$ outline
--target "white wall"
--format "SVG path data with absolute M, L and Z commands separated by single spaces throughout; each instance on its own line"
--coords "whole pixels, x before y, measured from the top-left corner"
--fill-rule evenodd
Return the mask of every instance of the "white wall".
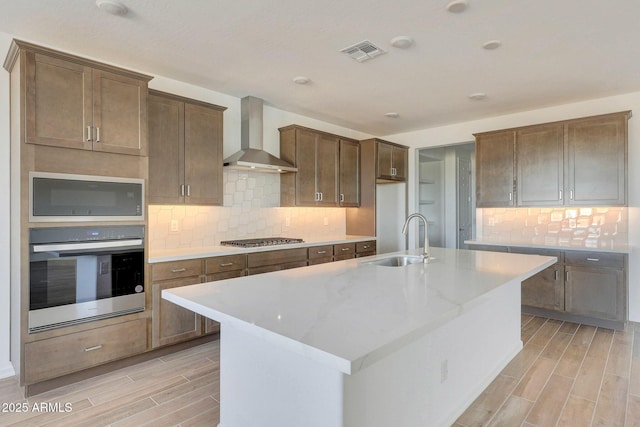
M 9 109 L 10 105 L 9 98 L 9 74 L 3 69 L 0 73 L 0 240 L 1 244 L 0 249 L 0 378 L 13 375 L 14 371 L 10 361 L 10 230 L 10 212 L 9 208 L 10 198 L 10 144 Z M 0 52 L 7 52 L 11 41 L 10 37 L 6 34 L 0 32 Z
M 474 141 L 473 134 L 480 132 L 596 115 L 620 111 L 634 110 L 640 115 L 640 92 L 627 94 L 529 111 L 411 132 L 387 136 L 383 138 L 414 148 L 432 147 Z M 636 249 L 640 244 L 640 118 L 632 118 L 629 122 L 628 202 L 629 206 L 629 243 L 633 248 L 629 258 L 629 319 L 640 323 L 640 250 Z M 409 176 L 409 211 L 416 211 L 417 203 L 415 198 L 417 177 L 413 168 Z M 409 165 L 416 165 L 416 149 L 411 149 L 409 153 Z M 410 247 L 415 247 L 415 236 L 414 241 L 410 241 Z

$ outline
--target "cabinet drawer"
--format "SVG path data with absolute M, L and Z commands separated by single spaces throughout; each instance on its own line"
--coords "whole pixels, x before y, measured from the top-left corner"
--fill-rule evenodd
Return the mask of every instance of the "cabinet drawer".
M 210 258 L 205 260 L 205 274 L 211 274 L 229 271 L 233 271 L 242 270 L 246 268 L 246 255 L 242 254 L 237 255 L 233 255 Z
M 151 265 L 151 281 L 158 281 L 185 277 L 198 276 L 202 273 L 202 262 L 199 258 L 194 260 L 189 260 L 165 262 Z
M 351 255 L 351 257 L 354 257 L 356 252 L 356 243 L 346 243 L 344 244 L 340 244 L 334 245 L 334 257 L 339 257 L 344 260 L 346 256 L 348 259 L 347 255 Z
M 209 274 L 204 277 L 206 278 L 205 282 L 210 282 L 228 279 L 233 278 L 241 277 L 245 275 L 245 271 L 243 270 L 235 270 L 237 271 L 219 272 L 221 273 Z
M 306 260 L 302 261 L 299 261 L 281 264 L 277 264 L 250 268 L 248 270 L 248 275 L 261 274 L 276 271 L 286 270 L 289 269 L 303 267 L 307 266 L 307 261 Z
M 247 267 L 250 268 L 272 265 L 284 264 L 299 261 L 307 261 L 307 248 L 296 248 L 294 249 L 289 249 L 270 251 L 251 253 L 247 255 Z
M 327 245 L 314 247 L 308 249 L 308 257 L 311 261 L 313 259 L 324 258 L 329 258 L 333 257 L 333 249 L 334 251 L 333 245 Z
M 575 266 L 585 266 L 599 268 L 615 268 L 620 269 L 624 268 L 624 262 L 625 254 L 594 252 L 570 251 L 565 251 L 565 264 Z
M 367 241 L 365 242 L 357 242 L 356 245 L 356 253 L 359 254 L 371 252 L 375 253 L 376 249 L 376 241 Z
M 147 319 L 139 319 L 123 323 L 85 331 L 25 344 L 25 381 L 30 384 L 78 371 L 114 360 L 145 352 L 147 348 L 147 336 L 146 325 Z

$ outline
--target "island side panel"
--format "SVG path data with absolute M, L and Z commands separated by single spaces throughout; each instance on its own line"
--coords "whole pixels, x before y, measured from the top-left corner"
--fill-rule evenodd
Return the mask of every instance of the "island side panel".
M 463 314 L 389 356 L 350 376 L 345 375 L 345 427 L 381 427 L 450 426 L 522 348 L 520 329 L 520 281 L 513 281 L 493 290 L 471 306 L 465 308 Z
M 343 427 L 343 373 L 325 364 L 320 363 L 265 340 L 254 334 L 249 334 L 227 323 L 221 323 L 220 361 L 220 422 L 217 427 L 247 427 L 268 426 L 291 427 Z

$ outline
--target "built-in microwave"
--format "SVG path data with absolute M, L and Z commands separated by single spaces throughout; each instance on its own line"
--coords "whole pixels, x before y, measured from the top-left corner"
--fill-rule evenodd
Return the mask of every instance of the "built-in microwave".
M 32 171 L 29 175 L 29 222 L 94 221 L 144 221 L 144 179 L 68 174 Z

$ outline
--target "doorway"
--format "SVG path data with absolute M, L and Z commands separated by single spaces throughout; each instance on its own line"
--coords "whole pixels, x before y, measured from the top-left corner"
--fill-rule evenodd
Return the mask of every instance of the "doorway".
M 418 149 L 419 173 L 418 179 L 417 200 L 419 211 L 428 219 L 429 239 L 430 244 L 434 246 L 464 249 L 468 247 L 463 241 L 473 239 L 475 235 L 475 149 L 474 142 L 460 145 L 432 148 Z M 419 230 L 419 242 L 423 241 L 425 229 L 421 226 Z

